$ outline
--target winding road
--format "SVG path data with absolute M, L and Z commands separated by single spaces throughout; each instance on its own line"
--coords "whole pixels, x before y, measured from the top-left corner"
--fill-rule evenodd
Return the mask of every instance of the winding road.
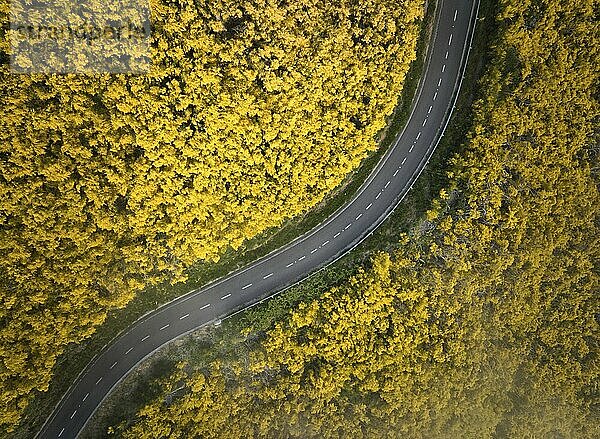
M 315 228 L 282 248 L 256 261 L 247 267 L 200 289 L 192 291 L 137 321 L 127 332 L 121 334 L 90 363 L 63 397 L 37 436 L 41 438 L 75 438 L 108 394 L 142 361 L 165 344 L 198 328 L 247 308 L 281 291 L 334 261 L 357 245 L 385 220 L 410 189 L 429 160 L 447 125 L 461 85 L 477 16 L 478 0 L 438 0 L 434 29 L 428 50 L 426 64 L 408 123 L 352 200 Z

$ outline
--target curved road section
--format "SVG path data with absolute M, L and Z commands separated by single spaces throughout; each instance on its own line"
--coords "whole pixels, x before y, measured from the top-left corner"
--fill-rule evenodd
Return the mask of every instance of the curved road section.
M 364 240 L 393 210 L 408 191 L 430 158 L 449 120 L 462 80 L 477 15 L 478 0 L 439 0 L 436 15 L 436 25 L 428 51 L 426 67 L 408 124 L 352 200 L 316 228 L 282 248 L 247 267 L 201 289 L 195 290 L 162 307 L 138 321 L 127 332 L 120 335 L 90 363 L 65 395 L 38 435 L 42 438 L 75 438 L 87 421 L 114 387 L 140 362 L 165 344 L 202 326 L 259 302 L 332 262 Z

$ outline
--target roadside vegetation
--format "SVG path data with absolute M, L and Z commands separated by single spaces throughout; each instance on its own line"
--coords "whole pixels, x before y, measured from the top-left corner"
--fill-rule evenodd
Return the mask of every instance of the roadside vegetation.
M 333 5 L 328 2 L 238 2 L 226 0 L 215 2 L 150 2 L 153 21 L 153 67 L 147 75 L 11 75 L 7 61 L 9 35 L 4 28 L 0 46 L 3 62 L 0 68 L 0 194 L 0 385 L 1 389 L 0 424 L 4 432 L 13 430 L 34 396 L 48 389 L 55 363 L 68 344 L 78 343 L 93 334 L 110 310 L 127 305 L 143 287 L 165 281 L 172 283 L 184 281 L 189 267 L 200 260 L 213 261 L 232 253 L 250 239 L 315 206 L 377 147 L 377 139 L 394 108 L 415 53 L 424 8 L 422 0 L 344 2 Z M 0 5 L 3 23 L 8 21 L 9 1 Z
M 217 330 L 226 337 L 215 341 L 205 330 L 169 352 L 169 361 L 155 372 L 162 377 L 148 383 L 144 406 L 110 427 L 107 434 L 123 437 L 388 437 L 596 437 L 600 429 L 599 396 L 597 390 L 599 363 L 598 329 L 600 237 L 600 203 L 597 126 L 600 113 L 597 98 L 599 54 L 595 1 L 484 1 L 483 18 L 491 49 L 470 118 L 459 119 L 450 136 L 460 132 L 465 121 L 470 119 L 467 140 L 457 147 L 445 177 L 433 178 L 432 186 L 445 182 L 423 217 L 405 233 L 388 225 L 403 223 L 402 214 L 394 215 L 378 237 L 378 246 L 386 248 L 386 238 L 395 241 L 342 283 L 330 269 L 318 280 L 338 284 L 323 291 L 313 278 L 313 291 L 292 311 L 285 311 L 286 294 L 275 300 L 281 307 L 261 306 Z

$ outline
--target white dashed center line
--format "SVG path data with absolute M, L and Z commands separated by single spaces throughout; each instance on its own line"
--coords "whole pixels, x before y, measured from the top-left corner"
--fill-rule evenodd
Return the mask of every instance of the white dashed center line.
M 231 296 L 231 293 L 229 293 L 221 297 L 221 300 L 224 300 Z
M 448 59 L 449 53 L 447 50 L 445 54 L 445 59 Z
M 188 317 L 189 317 L 189 313 L 187 314 L 186 314 L 180 317 L 179 319 L 182 320 Z
M 380 197 L 382 192 L 379 192 L 375 198 L 376 200 Z
M 409 150 L 409 152 L 410 154 L 413 150 L 415 145 L 414 144 L 412 145 L 411 146 Z
M 360 219 L 361 218 L 363 214 L 362 213 L 358 215 L 357 216 L 355 219 L 356 221 Z
M 299 261 L 301 261 L 305 259 L 307 257 L 305 255 L 301 256 L 298 260 Z
M 95 383 L 95 385 L 97 385 L 101 382 L 102 378 L 101 376 Z
M 151 336 L 147 335 L 141 339 L 142 342 L 149 338 Z
M 407 157 L 404 157 L 402 161 L 402 166 L 404 164 L 407 159 Z
M 423 122 L 422 126 L 426 126 L 425 125 L 427 121 L 427 117 Z
M 392 182 L 388 181 L 387 182 L 384 187 L 386 190 L 387 188 L 390 184 Z
M 442 68 L 442 73 L 444 73 L 445 72 L 446 64 L 444 64 Z
M 316 252 L 317 250 L 318 252 L 318 248 L 316 248 L 312 250 L 311 251 L 310 253 L 312 254 Z
M 453 36 L 453 34 L 450 34 L 448 45 L 451 45 Z
M 417 141 L 420 137 L 422 133 L 420 132 L 419 132 L 416 137 L 416 139 Z M 430 105 L 430 109 L 431 111 L 431 107 Z
M 342 232 L 337 232 L 333 237 L 334 239 L 338 237 L 341 233 Z
M 286 268 L 292 267 L 291 266 L 295 263 L 293 262 L 292 262 L 288 264 L 287 263 Z
M 434 102 L 436 100 L 438 93 L 437 91 L 436 91 L 433 98 Z
M 325 246 L 331 241 L 327 240 L 323 242 L 322 246 Z
M 244 290 L 252 286 L 253 284 L 251 283 L 249 284 L 248 284 L 242 287 L 241 289 Z
M 77 412 L 77 410 L 75 410 L 70 417 L 70 419 L 74 419 L 73 418 Z
M 170 324 L 167 324 L 163 326 L 158 330 L 162 331 L 170 326 Z
M 350 227 L 351 227 L 352 224 L 351 223 L 347 225 L 344 230 L 346 230 Z
M 456 21 L 457 17 L 457 12 L 459 11 L 455 10 L 454 15 L 453 21 Z
M 201 310 L 205 309 L 209 307 L 210 307 L 210 303 L 204 305 L 199 309 Z
M 116 366 L 117 362 L 116 360 L 110 367 L 111 370 Z
M 86 394 L 82 400 L 82 402 L 86 402 L 84 401 L 87 399 L 89 395 L 89 393 L 86 393 Z
M 369 203 L 369 205 L 367 205 L 365 210 L 369 210 L 369 209 L 372 205 L 372 203 Z
M 63 427 L 58 435 L 58 437 L 61 437 L 65 429 Z
M 438 87 L 440 87 L 442 80 L 442 78 L 440 78 L 438 82 Z
M 393 175 L 394 177 L 398 174 L 399 170 L 398 168 L 394 173 Z M 412 147 L 411 148 L 412 150 Z
M 431 104 L 428 109 L 428 113 L 426 114 L 430 114 L 432 109 L 432 108 Z M 418 140 L 418 137 L 417 138 Z
M 266 279 L 274 275 L 272 274 L 274 273 L 270 273 L 268 274 L 264 276 L 263 275 L 263 279 Z
M 133 347 L 131 347 L 125 352 L 125 356 L 126 355 L 132 351 L 133 349 Z

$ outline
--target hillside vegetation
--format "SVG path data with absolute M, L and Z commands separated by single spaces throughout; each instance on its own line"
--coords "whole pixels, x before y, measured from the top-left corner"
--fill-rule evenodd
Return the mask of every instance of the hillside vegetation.
M 228 248 L 238 248 L 243 241 L 315 205 L 376 147 L 376 134 L 382 130 L 398 99 L 406 73 L 413 58 L 423 12 L 423 0 L 264 1 L 152 1 L 152 69 L 145 75 L 104 74 L 92 75 L 12 75 L 7 62 L 9 34 L 3 29 L 0 86 L 0 426 L 12 430 L 35 392 L 47 389 L 55 362 L 66 345 L 91 335 L 104 320 L 109 309 L 126 305 L 138 290 L 151 282 L 183 280 L 184 269 L 199 260 L 215 260 Z M 3 22 L 8 21 L 9 1 L 0 2 Z
M 182 363 L 173 375 L 162 380 L 163 393 L 139 410 L 135 418 L 109 430 L 125 438 L 248 437 L 551 437 L 592 438 L 600 433 L 599 357 L 598 334 L 600 235 L 600 204 L 597 130 L 599 111 L 597 96 L 599 53 L 596 1 L 547 0 L 541 1 L 503 0 L 499 2 L 495 42 L 475 110 L 470 135 L 461 153 L 454 158 L 448 185 L 421 223 L 409 234 L 401 236 L 402 249 L 393 255 L 379 254 L 368 269 L 309 303 L 304 303 L 262 337 L 251 329 L 232 355 L 210 364 Z

